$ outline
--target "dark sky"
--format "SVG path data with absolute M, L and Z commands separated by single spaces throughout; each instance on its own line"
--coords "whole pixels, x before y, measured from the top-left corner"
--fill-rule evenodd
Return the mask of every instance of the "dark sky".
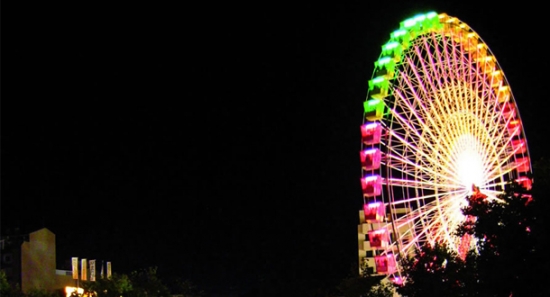
M 207 288 L 224 292 L 245 290 L 266 282 L 276 285 L 281 292 L 295 292 L 343 278 L 357 260 L 356 227 L 362 202 L 359 159 L 362 106 L 380 47 L 402 20 L 420 12 L 433 10 L 455 16 L 470 25 L 490 47 L 507 76 L 521 112 L 533 159 L 543 157 L 549 103 L 545 89 L 548 68 L 544 14 L 533 5 L 523 7 L 480 5 L 475 1 L 449 1 L 443 6 L 403 2 L 371 4 L 367 1 L 350 1 L 346 3 L 285 2 L 236 4 L 229 3 L 122 5 L 87 3 L 57 5 L 48 3 L 20 8 L 9 13 L 4 30 L 10 33 L 3 50 L 2 163 L 1 231 L 18 227 L 25 233 L 45 226 L 56 234 L 59 266 L 71 257 L 112 260 L 114 272 L 125 272 L 156 265 L 162 275 L 186 277 Z

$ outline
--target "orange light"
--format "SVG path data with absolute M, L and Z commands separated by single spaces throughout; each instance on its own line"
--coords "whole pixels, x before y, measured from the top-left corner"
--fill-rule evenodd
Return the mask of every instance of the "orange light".
M 84 292 L 83 288 L 72 287 L 70 286 L 66 286 L 65 289 L 66 297 L 70 297 L 73 293 L 78 293 L 76 294 L 82 295 Z

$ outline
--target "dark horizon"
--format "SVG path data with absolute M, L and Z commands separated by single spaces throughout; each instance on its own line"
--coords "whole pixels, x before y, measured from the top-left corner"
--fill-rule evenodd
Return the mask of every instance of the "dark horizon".
M 532 161 L 549 157 L 544 147 L 547 129 L 544 84 L 547 60 L 531 50 L 543 31 L 543 9 L 529 6 L 498 6 L 499 12 L 487 17 L 493 6 L 455 0 L 446 4 L 397 2 L 391 11 L 382 4 L 371 4 L 354 1 L 336 6 L 319 3 L 241 5 L 226 3 L 213 7 L 198 4 L 194 7 L 144 6 L 55 6 L 48 4 L 19 11 L 11 22 L 17 27 L 6 49 L 3 113 L 1 234 L 18 227 L 23 234 L 45 227 L 56 233 L 58 265 L 73 257 L 110 260 L 116 273 L 157 266 L 162 276 L 189 278 L 204 288 L 224 292 L 243 290 L 268 281 L 275 287 L 303 289 L 336 283 L 350 273 L 357 261 L 357 216 L 362 206 L 360 154 L 363 105 L 376 60 L 385 41 L 402 20 L 422 11 L 445 12 L 469 24 L 490 47 L 510 83 L 524 126 Z

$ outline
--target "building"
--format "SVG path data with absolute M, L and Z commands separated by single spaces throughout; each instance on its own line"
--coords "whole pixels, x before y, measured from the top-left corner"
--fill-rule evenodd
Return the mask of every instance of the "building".
M 82 276 L 78 276 L 78 260 L 74 271 L 56 269 L 56 239 L 55 234 L 45 227 L 36 231 L 23 235 L 15 235 L 5 236 L 0 242 L 0 254 L 1 264 L 0 269 L 5 272 L 10 285 L 20 287 L 22 292 L 26 293 L 35 289 L 51 291 L 64 291 L 66 287 L 74 287 L 77 283 L 78 279 L 90 279 L 86 263 L 86 261 L 82 261 L 83 267 L 81 270 Z M 109 268 L 107 277 L 111 274 Z M 91 269 L 95 274 L 95 267 Z M 108 261 L 108 266 L 110 269 L 110 264 Z

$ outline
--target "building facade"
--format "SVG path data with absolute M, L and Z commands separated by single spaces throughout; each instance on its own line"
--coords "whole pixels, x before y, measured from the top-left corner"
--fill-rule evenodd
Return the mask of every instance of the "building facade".
M 60 291 L 64 291 L 66 287 L 73 287 L 77 285 L 77 280 L 80 276 L 76 273 L 76 279 L 73 271 L 56 269 L 56 235 L 47 228 L 43 228 L 25 235 L 5 236 L 0 242 L 0 254 L 1 264 L 0 269 L 5 272 L 8 281 L 12 287 L 20 287 L 23 293 L 27 293 L 33 290 Z M 90 279 L 87 275 L 79 279 Z M 89 272 L 85 269 L 80 271 Z

